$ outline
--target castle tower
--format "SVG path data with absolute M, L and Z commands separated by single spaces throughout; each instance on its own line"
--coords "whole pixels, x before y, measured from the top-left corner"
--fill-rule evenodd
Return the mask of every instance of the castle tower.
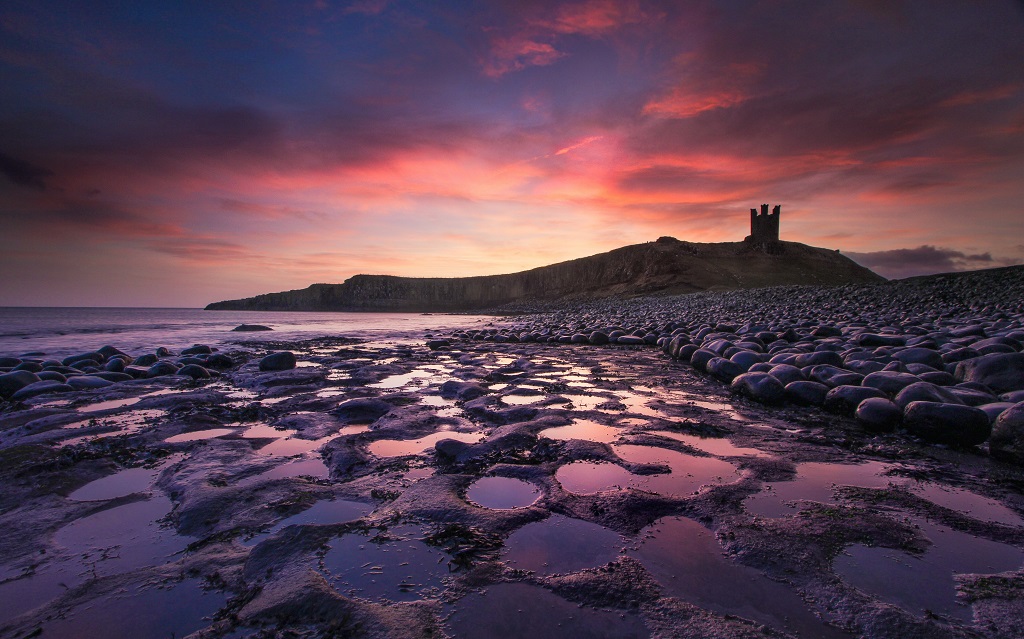
M 750 234 L 744 241 L 758 243 L 771 242 L 775 242 L 779 241 L 779 236 L 781 209 L 781 205 L 776 205 L 769 214 L 769 204 L 762 204 L 760 208 L 760 214 L 756 208 L 751 208 L 751 230 Z

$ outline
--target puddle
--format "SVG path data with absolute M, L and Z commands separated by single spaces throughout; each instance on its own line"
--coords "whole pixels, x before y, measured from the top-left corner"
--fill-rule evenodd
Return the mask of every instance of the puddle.
M 0 585 L 0 599 L 3 603 L 0 623 L 37 607 L 63 594 L 66 590 L 89 579 L 122 573 L 142 567 L 162 564 L 171 560 L 173 555 L 183 550 L 192 539 L 176 535 L 172 529 L 161 527 L 158 521 L 172 510 L 171 500 L 161 495 L 145 501 L 129 504 L 97 513 L 74 521 L 57 531 L 53 539 L 60 548 L 57 555 L 51 555 L 51 563 L 42 565 L 34 575 Z
M 664 595 L 675 597 L 714 612 L 742 617 L 803 638 L 848 637 L 846 633 L 827 625 L 812 613 L 802 599 L 785 585 L 771 580 L 756 570 L 732 561 L 725 556 L 713 533 L 694 521 L 681 517 L 670 517 L 659 520 L 640 532 L 639 545 L 628 553 L 640 561 L 664 589 Z
M 661 412 L 648 404 L 652 399 L 642 396 L 626 392 L 617 394 L 620 402 L 626 407 L 624 412 L 651 417 L 664 417 Z
M 502 390 L 508 387 L 510 385 L 506 383 L 495 383 L 488 386 L 491 390 L 498 391 Z
M 366 385 L 368 387 L 386 389 L 392 389 L 404 387 L 411 384 L 414 380 L 433 376 L 437 374 L 435 371 L 417 369 L 405 374 L 395 375 L 386 378 L 378 382 Z
M 555 427 L 540 431 L 537 435 L 559 440 L 568 440 L 575 439 L 606 443 L 617 441 L 620 437 L 620 428 L 606 426 L 590 420 L 576 420 L 570 425 Z
M 480 433 L 464 433 L 449 431 L 441 431 L 415 440 L 379 440 L 371 443 L 367 449 L 370 453 L 378 457 L 392 457 L 418 454 L 433 448 L 438 441 L 445 439 L 453 439 L 469 443 L 474 443 L 480 441 L 484 435 Z
M 509 405 L 527 405 L 539 402 L 546 398 L 544 395 L 507 395 L 500 398 L 502 403 Z
M 257 424 L 249 427 L 240 434 L 244 438 L 281 438 L 290 436 L 295 434 L 296 430 L 286 429 L 279 429 L 267 424 Z
M 179 434 L 168 438 L 163 441 L 166 443 L 180 443 L 211 439 L 234 433 L 234 429 L 221 428 L 210 429 Z
M 329 479 L 329 470 L 320 458 L 309 458 L 301 459 L 283 464 L 263 473 L 239 482 L 238 486 L 247 486 L 261 481 L 308 476 L 318 479 Z
M 369 424 L 355 424 L 341 427 L 332 437 L 345 436 L 367 432 L 371 429 Z
M 447 554 L 414 538 L 420 533 L 416 527 L 402 526 L 389 530 L 389 536 L 411 537 L 378 543 L 365 536 L 357 534 L 344 535 L 330 542 L 330 549 L 323 557 L 322 564 L 332 585 L 341 593 L 367 599 L 386 599 L 394 601 L 411 601 L 436 595 L 443 587 L 443 578 L 448 575 Z
M 187 392 L 185 390 L 171 389 L 163 389 L 134 397 L 103 401 L 91 404 L 78 408 L 78 412 L 83 412 L 87 413 L 124 407 L 131 406 L 139 402 L 144 399 L 171 394 Z
M 594 410 L 597 406 L 613 401 L 617 398 L 589 395 L 562 395 L 570 400 L 571 404 L 578 410 Z
M 314 393 L 315 396 L 322 398 L 329 398 L 344 395 L 348 392 L 344 390 L 334 389 L 332 390 L 324 390 Z
M 1017 569 L 1024 563 L 1024 550 L 979 538 L 922 520 L 915 520 L 925 535 L 934 544 L 922 555 L 918 556 L 896 550 L 858 545 L 850 546 L 844 554 L 834 558 L 833 567 L 836 574 L 849 584 L 882 600 L 920 616 L 928 609 L 933 613 L 951 616 L 969 623 L 972 619 L 972 607 L 957 602 L 953 574 L 975 573 L 988 574 Z
M 148 490 L 161 470 L 158 469 L 140 467 L 127 469 L 106 477 L 91 482 L 72 492 L 68 497 L 73 500 L 80 501 L 92 501 L 113 499 Z
M 995 500 L 966 490 L 932 482 L 915 482 L 908 485 L 909 491 L 936 504 L 965 514 L 979 520 L 999 523 L 1012 526 L 1024 526 L 1024 521 L 1019 514 Z
M 467 499 L 471 502 L 489 509 L 508 509 L 526 507 L 537 501 L 541 495 L 539 487 L 530 482 L 512 478 L 498 477 L 486 477 L 473 482 L 467 491 Z
M 607 490 L 624 488 L 633 484 L 640 477 L 630 473 L 618 465 L 605 462 L 600 463 L 586 462 L 574 462 L 560 467 L 554 476 L 566 491 L 577 494 L 591 494 Z
M 826 503 L 835 503 L 833 492 L 834 486 L 845 485 L 872 488 L 883 488 L 896 481 L 894 478 L 882 475 L 893 466 L 873 461 L 854 465 L 817 462 L 800 464 L 797 468 L 797 477 L 791 481 L 768 483 L 762 491 L 746 499 L 744 505 L 748 512 L 765 517 L 776 518 L 793 514 L 796 505 L 784 503 L 790 501 L 805 500 Z
M 736 478 L 737 468 L 731 463 L 714 458 L 698 457 L 675 451 L 650 446 L 628 445 L 613 446 L 614 451 L 624 460 L 635 463 L 651 463 L 666 464 L 671 468 L 671 473 L 645 476 L 633 476 L 630 485 L 640 489 L 664 495 L 688 495 L 694 493 L 702 485 L 728 483 Z
M 540 575 L 562 574 L 602 566 L 615 559 L 623 548 L 624 540 L 618 533 L 597 524 L 555 514 L 544 520 L 526 524 L 511 534 L 505 542 L 502 558 L 511 568 L 532 571 Z
M 135 639 L 164 639 L 168 637 L 182 637 L 210 625 L 209 617 L 226 602 L 224 594 L 203 590 L 199 579 L 190 579 L 168 587 L 151 587 L 144 590 L 129 588 L 120 593 L 70 610 L 64 617 L 43 623 L 42 635 L 49 639 L 78 639 L 82 637 L 131 637 Z
M 707 438 L 694 435 L 667 431 L 649 431 L 649 434 L 665 437 L 682 442 L 693 448 L 718 456 L 754 456 L 761 457 L 770 456 L 770 454 L 757 449 L 739 447 L 732 444 L 727 438 Z
M 243 545 L 252 547 L 287 527 L 293 525 L 299 525 L 318 524 L 318 525 L 343 523 L 360 519 L 374 510 L 371 505 L 359 502 L 342 500 L 319 501 L 306 510 L 283 520 L 279 522 L 267 532 L 259 534 L 243 542 Z
M 283 456 L 287 457 L 311 452 L 321 447 L 338 435 L 332 435 L 316 440 L 312 440 L 290 437 L 279 439 L 259 449 L 260 454 L 272 456 Z
M 425 395 L 420 398 L 420 403 L 426 406 L 441 407 L 449 407 L 455 405 L 455 399 L 446 399 L 437 395 Z
M 480 637 L 492 639 L 518 639 L 525 636 L 535 639 L 641 639 L 649 636 L 647 629 L 636 615 L 584 607 L 566 600 L 541 587 L 523 583 L 502 583 L 488 587 L 485 592 L 470 594 L 460 600 L 455 611 L 447 620 L 447 630 L 456 639 L 470 639 Z
M 274 405 L 285 401 L 291 399 L 291 396 L 284 396 L 272 398 L 264 398 L 259 400 L 259 403 L 266 405 Z

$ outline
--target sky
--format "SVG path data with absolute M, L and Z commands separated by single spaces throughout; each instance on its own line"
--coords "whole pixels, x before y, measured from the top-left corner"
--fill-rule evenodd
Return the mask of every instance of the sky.
M 1024 3 L 1019 0 L 726 0 L 712 1 L 582 0 L 223 2 L 6 1 L 0 5 L 0 306 L 150 306 L 183 307 L 342 280 L 359 273 L 433 277 L 514 272 L 669 236 L 693 242 L 741 241 L 749 231 L 749 208 L 765 203 L 782 205 L 781 238 L 837 250 L 890 278 L 1024 263 Z

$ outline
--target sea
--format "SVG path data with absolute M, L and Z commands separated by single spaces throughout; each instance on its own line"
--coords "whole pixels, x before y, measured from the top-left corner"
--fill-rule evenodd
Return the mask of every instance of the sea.
M 0 307 L 0 355 L 17 357 L 29 353 L 42 353 L 56 358 L 94 350 L 109 344 L 131 355 L 153 353 L 160 345 L 176 351 L 197 344 L 206 344 L 212 347 L 258 346 L 260 342 L 301 340 L 322 337 L 343 337 L 399 343 L 422 342 L 425 335 L 460 328 L 480 327 L 497 320 L 490 316 L 436 314 L 389 313 L 297 312 L 212 311 L 183 308 L 114 308 Z M 271 327 L 273 331 L 253 332 L 238 332 L 231 330 L 242 324 L 259 324 Z

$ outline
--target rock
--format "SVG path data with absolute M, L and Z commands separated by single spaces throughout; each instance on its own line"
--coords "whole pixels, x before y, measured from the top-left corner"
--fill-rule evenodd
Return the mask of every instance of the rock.
M 106 345 L 96 350 L 96 352 L 108 359 L 117 356 L 127 357 L 127 355 L 122 351 L 110 345 Z
M 608 344 L 610 340 L 609 335 L 603 332 L 599 331 L 594 331 L 590 333 L 588 339 L 589 343 L 595 345 L 603 345 Z
M 72 377 L 67 379 L 66 384 L 77 390 L 86 389 L 95 389 L 108 387 L 113 385 L 112 382 L 97 376 L 89 375 L 82 375 Z
M 128 381 L 134 379 L 133 375 L 123 372 L 115 372 L 102 371 L 92 375 L 111 382 L 117 383 L 123 381 Z
M 159 358 L 173 356 L 173 354 L 168 348 L 164 347 L 158 347 L 155 352 L 155 355 Z
M 934 350 L 923 348 L 912 347 L 896 352 L 893 357 L 908 366 L 911 364 L 923 364 L 937 370 L 942 369 L 944 363 L 941 354 Z
M 159 359 L 156 355 L 152 354 L 147 354 L 138 357 L 131 362 L 133 366 L 147 367 L 151 366 L 156 363 Z
M 998 398 L 993 394 L 977 389 L 958 386 L 947 387 L 948 391 L 959 398 L 965 405 L 972 406 L 977 406 L 998 401 Z
M 959 362 L 956 366 L 954 377 L 959 381 L 969 381 L 982 383 L 998 393 L 1020 390 L 1024 390 L 1024 353 L 994 353 Z
M 451 342 L 446 339 L 431 339 L 426 342 L 426 347 L 432 351 L 436 351 L 442 349 L 447 348 L 451 346 Z
M 272 328 L 264 325 L 254 324 L 242 324 L 232 329 L 232 331 L 239 332 L 249 332 L 270 331 L 274 330 Z
M 14 371 L 6 373 L 0 374 L 0 397 L 11 397 L 19 390 L 31 384 L 41 381 L 41 378 L 35 373 L 28 371 Z
M 371 423 L 392 410 L 392 405 L 379 399 L 365 398 L 358 398 L 345 401 L 329 412 L 347 423 Z
M 942 371 L 935 371 L 931 372 L 925 372 L 917 375 L 921 380 L 938 386 L 949 386 L 955 383 L 956 381 L 952 374 Z
M 37 373 L 43 370 L 43 367 L 41 363 L 32 361 L 23 361 L 16 366 L 12 368 L 12 371 L 16 371 L 21 370 L 30 372 Z
M 843 358 L 839 353 L 832 351 L 815 351 L 815 352 L 803 354 L 797 356 L 795 365 L 800 368 L 808 366 L 829 366 L 838 368 L 843 366 Z
M 746 350 L 742 350 L 732 355 L 729 359 L 741 367 L 745 371 L 749 371 L 753 365 L 764 362 L 762 356 L 758 353 Z
M 890 346 L 901 346 L 905 345 L 906 341 L 905 337 L 894 335 L 887 335 L 868 333 L 863 333 L 857 336 L 856 342 L 858 346 L 869 347 Z
M 589 344 L 589 336 L 581 333 L 577 333 L 572 335 L 570 339 L 570 343 L 577 344 Z
M 197 344 L 190 347 L 182 350 L 180 354 L 184 356 L 191 355 L 211 354 L 213 350 L 210 346 L 202 344 Z
M 56 371 L 44 370 L 37 374 L 40 380 L 46 380 L 57 381 L 61 383 L 65 383 L 69 377 L 73 377 L 76 375 L 65 375 Z
M 861 383 L 862 386 L 875 388 L 889 395 L 895 395 L 908 386 L 922 380 L 918 377 L 912 374 L 887 371 L 880 371 L 866 376 Z
M 235 365 L 233 361 L 229 356 L 218 353 L 210 355 L 205 361 L 205 367 L 209 368 L 222 369 L 230 368 Z
M 896 404 L 885 398 L 874 397 L 863 400 L 857 407 L 855 411 L 855 419 L 867 430 L 873 432 L 892 432 L 902 420 L 903 412 Z
M 207 379 L 211 378 L 210 372 L 205 368 L 196 364 L 187 364 L 178 370 L 176 374 L 189 377 L 193 379 Z
M 835 387 L 847 385 L 859 385 L 863 379 L 863 376 L 845 370 L 831 365 L 818 365 L 811 368 L 808 379 L 824 384 L 830 387 Z
M 178 370 L 178 366 L 172 362 L 166 361 L 159 361 L 147 369 L 145 377 L 150 378 L 176 374 Z
M 681 346 L 676 354 L 676 358 L 685 362 L 692 362 L 691 358 L 696 351 L 700 350 L 698 346 L 694 344 L 685 344 Z
M 860 403 L 869 398 L 886 398 L 886 394 L 880 390 L 869 387 L 849 385 L 841 385 L 829 390 L 824 400 L 823 405 L 826 410 L 842 414 L 853 415 Z
M 641 346 L 646 345 L 646 340 L 642 337 L 630 335 L 624 335 L 617 338 L 616 343 L 623 345 L 632 345 Z
M 828 386 L 815 381 L 795 381 L 785 385 L 785 396 L 786 400 L 799 405 L 819 406 L 823 405 L 826 397 L 830 390 Z
M 937 403 L 960 404 L 964 403 L 955 395 L 943 388 L 927 382 L 917 382 L 906 387 L 897 394 L 894 401 L 901 409 L 905 410 L 908 404 L 917 401 L 923 401 Z
M 78 363 L 85 361 L 92 361 L 98 366 L 104 364 L 107 358 L 97 352 L 89 352 L 70 356 L 62 360 L 62 364 L 65 366 L 74 366 Z
M 745 371 L 737 364 L 729 360 L 722 357 L 715 357 L 708 361 L 706 368 L 707 373 L 719 380 L 726 383 L 731 383 L 733 379 Z
M 487 388 L 470 382 L 461 382 L 454 380 L 450 380 L 443 383 L 440 388 L 441 397 L 448 399 L 458 399 L 464 401 L 470 401 L 486 394 L 490 392 Z
M 706 372 L 706 366 L 709 361 L 717 356 L 715 353 L 709 350 L 701 348 L 694 351 L 690 357 L 689 361 L 692 367 L 702 372 Z
M 794 366 L 787 364 L 776 364 L 770 369 L 770 374 L 781 382 L 784 387 L 790 383 L 796 381 L 804 381 L 805 377 L 800 369 Z
M 967 447 L 981 444 L 987 440 L 992 431 L 988 416 L 985 412 L 975 407 L 926 401 L 913 401 L 904 408 L 903 426 L 910 433 L 930 442 L 944 444 L 957 447 Z
M 15 392 L 11 398 L 15 401 L 20 401 L 44 394 L 70 392 L 74 390 L 74 388 L 66 384 L 53 380 L 41 380 L 27 385 Z
M 782 402 L 785 397 L 785 387 L 781 382 L 769 373 L 759 372 L 752 373 L 748 372 L 737 376 L 731 383 L 732 390 L 761 403 L 770 404 L 776 404 Z
M 1003 412 L 1016 404 L 1015 403 L 1007 402 L 993 402 L 995 403 L 986 404 L 978 406 L 978 408 L 984 411 L 989 417 L 990 423 L 994 424 L 1002 412 Z
M 1000 400 L 1005 402 L 1018 403 L 1024 401 L 1024 389 L 1019 391 L 1013 391 L 1006 393 L 1001 394 L 999 397 Z
M 453 439 L 443 439 L 435 443 L 435 451 L 438 457 L 441 461 L 450 462 L 456 461 L 462 455 L 471 449 L 471 445 L 465 442 Z
M 126 366 L 126 364 L 124 360 L 120 358 L 110 358 L 104 366 L 104 370 L 111 372 L 123 372 Z
M 0 357 L 0 368 L 13 368 L 18 366 L 22 363 L 22 359 L 11 357 Z
M 995 423 L 989 444 L 991 453 L 996 457 L 1018 462 L 1024 461 L 1024 402 L 1020 402 L 1001 412 Z
M 259 371 L 280 371 L 293 369 L 297 366 L 297 361 L 294 353 L 287 351 L 279 351 L 268 355 L 262 358 L 259 363 Z

